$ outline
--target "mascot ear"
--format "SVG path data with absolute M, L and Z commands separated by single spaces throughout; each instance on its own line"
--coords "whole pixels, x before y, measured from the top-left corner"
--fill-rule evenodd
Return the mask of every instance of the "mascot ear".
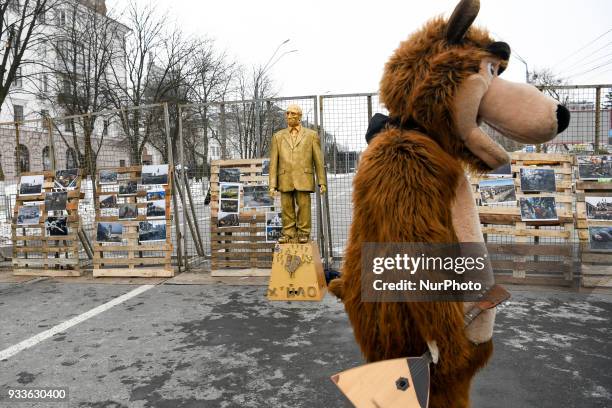
M 480 4 L 479 0 L 461 0 L 461 2 L 457 5 L 450 18 L 447 24 L 445 36 L 449 44 L 457 44 L 461 42 L 465 34 L 478 15 Z

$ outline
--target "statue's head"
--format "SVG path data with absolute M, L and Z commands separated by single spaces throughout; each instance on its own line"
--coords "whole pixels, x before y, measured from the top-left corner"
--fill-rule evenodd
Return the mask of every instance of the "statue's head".
M 290 104 L 287 108 L 285 113 L 288 126 L 293 127 L 298 126 L 301 122 L 302 114 L 302 110 L 300 106 L 294 104 Z

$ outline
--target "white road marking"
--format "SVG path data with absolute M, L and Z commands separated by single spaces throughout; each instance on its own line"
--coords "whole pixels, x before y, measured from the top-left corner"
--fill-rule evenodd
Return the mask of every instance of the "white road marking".
M 76 325 L 116 306 L 134 297 L 139 295 L 157 285 L 143 285 L 127 293 L 71 319 L 57 325 L 49 329 L 1 351 L 0 352 L 0 361 L 5 360 L 28 348 L 32 347 L 41 342 Z

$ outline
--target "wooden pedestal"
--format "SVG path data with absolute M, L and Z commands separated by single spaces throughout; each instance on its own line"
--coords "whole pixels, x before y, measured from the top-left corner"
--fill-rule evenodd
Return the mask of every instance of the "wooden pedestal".
M 269 300 L 320 301 L 325 294 L 326 284 L 322 263 L 317 245 L 312 241 L 306 244 L 280 244 L 275 249 L 267 296 Z

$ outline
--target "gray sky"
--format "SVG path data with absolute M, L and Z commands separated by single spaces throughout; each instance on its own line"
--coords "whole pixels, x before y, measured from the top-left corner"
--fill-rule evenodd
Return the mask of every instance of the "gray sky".
M 166 15 L 168 24 L 179 24 L 186 33 L 214 38 L 218 46 L 240 63 L 265 65 L 283 40 L 291 40 L 279 49 L 277 56 L 292 50 L 298 50 L 281 57 L 269 70 L 280 96 L 366 92 L 377 91 L 384 64 L 399 43 L 431 17 L 441 14 L 449 16 L 457 1 L 443 0 L 400 1 L 396 0 L 315 0 L 299 2 L 271 0 L 156 0 L 158 11 Z M 508 42 L 514 52 L 526 60 L 530 69 L 548 67 L 565 77 L 575 84 L 612 83 L 612 1 L 608 0 L 481 0 L 481 10 L 475 24 L 489 29 L 495 38 Z M 525 65 L 513 57 L 503 77 L 517 81 L 525 81 Z M 110 8 L 122 7 L 123 0 L 106 0 Z M 607 34 L 593 43 L 589 43 L 609 30 Z

